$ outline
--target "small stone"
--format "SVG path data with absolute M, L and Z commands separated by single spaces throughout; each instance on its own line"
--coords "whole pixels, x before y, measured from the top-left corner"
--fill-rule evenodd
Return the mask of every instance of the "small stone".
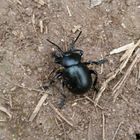
M 10 91 L 15 91 L 17 87 L 15 86 L 11 88 Z
M 31 7 L 30 9 L 29 7 L 25 9 L 26 14 L 29 16 L 31 16 L 33 11 Z
M 20 32 L 19 37 L 22 41 L 25 37 L 23 33 L 24 32 Z
M 21 86 L 24 87 L 25 87 L 25 83 L 22 83 Z
M 31 75 L 32 73 L 31 69 L 28 67 L 27 67 L 26 71 L 28 75 Z
M 6 92 L 5 88 L 3 91 L 4 95 Z
M 42 72 L 42 68 L 40 66 L 38 69 L 38 72 Z
M 41 52 L 45 51 L 44 50 L 44 47 L 42 45 L 38 47 L 38 51 Z
M 90 0 L 90 7 L 92 8 L 101 4 L 103 0 Z
M 123 23 L 120 25 L 125 29 L 126 29 L 126 25 Z
M 13 30 L 12 33 L 13 35 L 18 36 L 19 32 L 15 30 Z
M 113 109 L 111 110 L 114 112 L 117 110 Z

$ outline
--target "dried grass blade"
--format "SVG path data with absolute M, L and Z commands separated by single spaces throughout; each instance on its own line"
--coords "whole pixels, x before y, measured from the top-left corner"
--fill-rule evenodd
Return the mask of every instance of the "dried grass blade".
M 12 117 L 12 115 L 10 113 L 5 107 L 1 106 L 0 107 L 0 111 L 4 112 L 5 114 L 9 116 L 10 120 Z

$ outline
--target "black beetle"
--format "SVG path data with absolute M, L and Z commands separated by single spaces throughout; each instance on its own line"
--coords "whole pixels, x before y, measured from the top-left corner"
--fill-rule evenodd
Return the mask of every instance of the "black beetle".
M 75 44 L 82 32 L 81 30 L 80 32 L 76 38 L 77 39 L 72 40 L 72 42 L 68 50 L 64 52 L 60 47 L 51 41 L 47 39 L 47 41 L 54 45 L 57 49 L 60 52 L 58 53 L 54 53 L 53 56 L 55 59 L 55 63 L 60 64 L 60 70 L 59 68 L 50 82 L 51 84 L 54 80 L 55 79 L 62 78 L 63 80 L 63 87 L 66 86 L 72 93 L 77 94 L 83 94 L 89 90 L 92 86 L 95 87 L 95 84 L 96 86 L 98 75 L 97 77 L 97 72 L 88 68 L 87 65 L 91 64 L 95 64 L 98 65 L 102 64 L 106 61 L 105 59 L 97 61 L 95 61 L 81 62 L 81 57 L 83 54 L 83 50 L 77 49 L 75 48 Z M 93 74 L 95 75 L 95 79 L 93 82 L 91 74 L 92 75 Z M 61 93 L 64 97 L 65 97 L 65 95 Z
M 136 133 L 136 140 L 140 140 L 140 133 Z

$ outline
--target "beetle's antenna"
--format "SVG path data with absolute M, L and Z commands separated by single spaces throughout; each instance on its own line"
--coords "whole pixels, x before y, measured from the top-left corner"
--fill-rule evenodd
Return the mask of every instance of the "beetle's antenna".
M 64 53 L 60 47 L 56 44 L 48 39 L 47 40 L 47 41 L 55 46 L 56 46 L 57 50 L 58 49 L 63 55 Z
M 80 32 L 76 38 L 73 42 L 74 45 L 79 38 L 82 32 L 81 30 Z

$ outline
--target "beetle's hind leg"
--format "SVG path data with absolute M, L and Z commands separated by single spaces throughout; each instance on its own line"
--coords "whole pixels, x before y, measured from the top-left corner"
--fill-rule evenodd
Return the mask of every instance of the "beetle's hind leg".
M 95 88 L 94 89 L 98 94 L 99 89 L 96 87 L 98 78 L 98 75 L 96 71 L 94 70 L 90 70 L 90 73 L 95 75 L 95 79 L 93 83 L 93 87 L 91 88 Z

